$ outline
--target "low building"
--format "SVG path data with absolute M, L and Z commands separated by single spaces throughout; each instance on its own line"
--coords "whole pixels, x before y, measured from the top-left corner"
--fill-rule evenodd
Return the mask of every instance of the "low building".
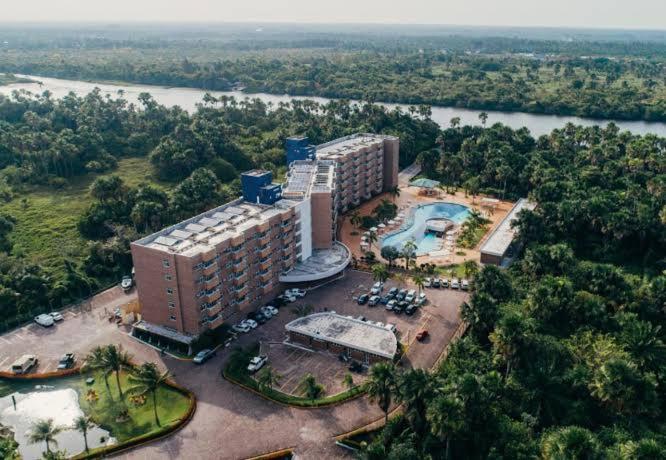
M 518 214 L 524 209 L 531 210 L 535 209 L 536 204 L 523 198 L 516 202 L 510 211 L 490 235 L 482 246 L 480 252 L 480 261 L 484 264 L 491 264 L 505 267 L 509 265 L 513 260 L 518 250 L 519 241 L 516 240 L 517 232 L 512 226 L 518 217 Z
M 340 315 L 333 312 L 326 312 L 312 314 L 292 321 L 285 326 L 288 334 L 288 340 L 292 343 L 301 345 L 314 350 L 326 350 L 335 354 L 345 354 L 351 358 L 367 364 L 393 359 L 398 351 L 398 342 L 394 333 L 384 327 Z

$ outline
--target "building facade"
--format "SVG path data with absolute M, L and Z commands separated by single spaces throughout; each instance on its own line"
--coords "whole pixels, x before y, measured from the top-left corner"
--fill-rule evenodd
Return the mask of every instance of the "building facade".
M 335 240 L 338 212 L 346 210 L 397 184 L 398 139 L 361 133 L 313 148 L 306 138 L 290 138 L 286 145 L 293 150 L 286 184 L 273 184 L 271 172 L 255 170 L 241 174 L 243 197 L 145 237 L 131 244 L 142 319 L 134 328 L 138 335 L 155 337 L 160 346 L 189 346 L 193 338 L 228 321 L 237 321 L 249 311 L 273 298 L 282 288 L 282 283 L 322 279 L 343 270 L 352 258 L 347 248 Z M 336 262 L 332 264 L 320 263 L 319 259 Z

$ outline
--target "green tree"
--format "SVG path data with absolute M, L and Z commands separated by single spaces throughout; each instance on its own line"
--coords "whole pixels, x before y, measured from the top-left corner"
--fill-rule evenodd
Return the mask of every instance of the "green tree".
M 74 420 L 73 429 L 74 429 L 82 433 L 84 440 L 85 451 L 88 452 L 89 450 L 87 435 L 89 430 L 94 427 L 90 420 L 87 416 L 79 416 Z
M 372 402 L 376 402 L 385 415 L 385 424 L 388 424 L 388 413 L 396 387 L 396 373 L 394 365 L 388 362 L 381 362 L 371 366 L 369 378 L 366 383 L 367 394 Z
M 56 426 L 53 419 L 43 419 L 37 421 L 32 424 L 29 432 L 28 433 L 28 441 L 32 444 L 43 442 L 46 444 L 46 452 L 51 452 L 51 444 L 58 446 L 55 437 L 63 431 L 65 427 Z
M 344 375 L 342 383 L 346 387 L 348 391 L 350 391 L 356 386 L 353 377 L 354 376 L 350 373 L 348 372 Z
M 395 204 L 396 199 L 400 197 L 401 191 L 400 187 L 397 185 L 388 190 Z
M 427 417 L 431 427 L 432 434 L 438 439 L 445 444 L 445 459 L 450 459 L 450 446 L 452 438 L 462 431 L 465 426 L 462 403 L 456 398 L 441 395 L 435 398 L 433 402 L 427 409 Z
M 168 371 L 160 372 L 155 363 L 145 363 L 132 371 L 129 376 L 129 380 L 130 386 L 127 391 L 131 394 L 141 396 L 150 395 L 152 399 L 155 421 L 158 426 L 162 426 L 158 417 L 157 400 L 157 393 L 161 386 L 166 382 L 170 375 Z
M 559 428 L 545 435 L 542 442 L 541 455 L 544 460 L 594 460 L 603 458 L 603 453 L 599 442 L 593 433 L 586 429 L 575 426 Z
M 379 263 L 372 266 L 372 270 L 373 280 L 383 283 L 389 278 L 390 274 L 387 268 L 384 264 Z
M 417 286 L 419 295 L 420 295 L 425 285 L 425 277 L 420 273 L 416 273 L 416 274 L 412 276 L 412 280 L 415 285 Z
M 307 398 L 313 401 L 321 396 L 324 392 L 324 387 L 316 381 L 315 377 L 311 373 L 307 373 L 301 381 L 300 384 Z
M 394 262 L 400 257 L 400 251 L 396 247 L 389 245 L 383 245 L 380 252 L 381 257 L 385 259 L 389 263 L 389 267 L 392 267 Z
M 274 386 L 279 384 L 282 377 L 279 373 L 277 373 L 271 366 L 267 366 L 259 373 L 257 381 L 262 388 L 269 389 L 273 389 Z
M 404 243 L 401 253 L 401 257 L 405 262 L 405 270 L 409 270 L 409 267 L 414 260 L 416 260 L 416 254 L 417 244 L 412 238 Z
M 123 371 L 129 371 L 133 370 L 132 356 L 128 353 L 123 351 L 121 346 L 109 345 L 104 350 L 103 358 L 104 372 L 107 373 L 115 373 L 116 380 L 119 393 L 122 400 L 123 393 L 120 381 L 120 373 Z

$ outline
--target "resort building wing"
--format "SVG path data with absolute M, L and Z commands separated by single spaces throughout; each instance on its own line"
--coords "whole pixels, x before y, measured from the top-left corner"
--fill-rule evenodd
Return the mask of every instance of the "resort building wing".
M 515 255 L 516 231 L 512 226 L 519 214 L 523 209 L 534 210 L 537 204 L 522 198 L 516 202 L 511 210 L 488 237 L 482 246 L 480 251 L 481 255 L 481 262 L 485 264 L 492 264 L 500 266 L 506 266 L 511 263 Z
M 312 314 L 292 321 L 285 326 L 291 342 L 303 345 L 318 350 L 326 350 L 338 354 L 342 353 L 366 363 L 393 359 L 397 351 L 398 342 L 394 333 L 387 328 L 359 320 L 339 315 L 333 312 L 326 312 Z

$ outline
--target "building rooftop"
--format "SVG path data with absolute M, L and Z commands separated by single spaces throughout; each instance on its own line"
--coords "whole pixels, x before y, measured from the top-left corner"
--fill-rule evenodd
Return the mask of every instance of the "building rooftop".
M 511 210 L 505 217 L 491 234 L 481 248 L 481 252 L 491 255 L 500 256 L 504 255 L 515 237 L 516 230 L 512 229 L 512 224 L 517 218 L 520 211 L 524 209 L 532 210 L 536 208 L 536 203 L 531 202 L 524 198 L 522 198 L 516 202 Z
M 189 345 L 194 341 L 195 337 L 179 332 L 169 328 L 154 324 L 141 320 L 133 325 L 133 328 L 141 330 L 150 333 L 159 335 L 187 345 Z
M 364 147 L 368 147 L 378 143 L 391 136 L 375 134 L 358 133 L 352 135 L 333 140 L 327 143 L 321 144 L 316 147 L 316 155 L 317 159 L 328 159 L 333 160 L 343 157 Z
M 302 334 L 311 337 L 380 356 L 385 358 L 392 359 L 397 351 L 397 339 L 394 333 L 386 328 L 358 320 L 345 317 L 332 312 L 317 313 L 297 319 L 286 324 L 285 328 L 289 331 Z
M 289 200 L 281 200 L 272 205 L 257 204 L 248 202 L 240 198 L 159 231 L 139 240 L 134 243 L 143 246 L 168 252 L 192 256 L 210 249 L 222 241 L 239 236 L 248 229 L 288 210 L 297 203 Z
M 286 178 L 286 182 L 283 187 L 282 196 L 287 199 L 297 200 L 301 200 L 309 196 L 311 192 L 330 191 L 334 185 L 335 164 L 331 161 L 323 160 L 298 160 L 292 162 Z
M 299 262 L 289 271 L 280 275 L 280 282 L 305 282 L 318 280 L 330 277 L 340 272 L 345 269 L 351 260 L 351 253 L 345 245 L 339 242 L 334 241 L 331 248 L 323 249 L 314 249 L 311 256 L 305 260 Z

